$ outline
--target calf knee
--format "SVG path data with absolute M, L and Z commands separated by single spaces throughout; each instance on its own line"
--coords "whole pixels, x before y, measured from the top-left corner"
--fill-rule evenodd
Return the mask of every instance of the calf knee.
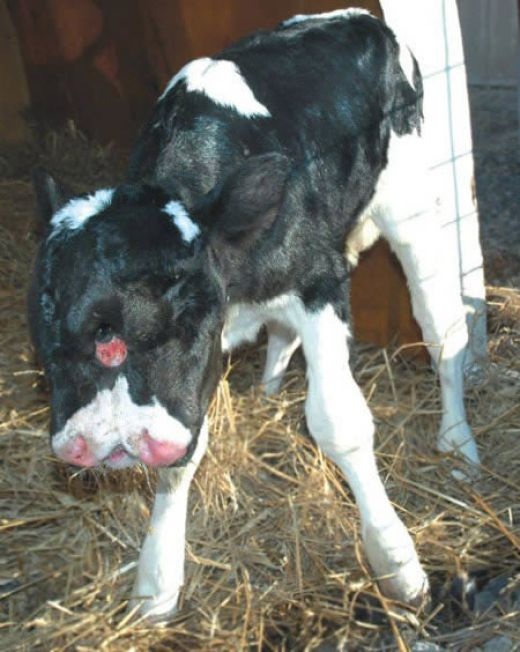
M 373 448 L 374 426 L 371 413 L 359 389 L 356 388 L 359 394 L 350 400 L 348 395 L 318 398 L 309 393 L 305 409 L 308 428 L 316 442 L 324 452 L 336 462 L 352 451 L 365 447 Z

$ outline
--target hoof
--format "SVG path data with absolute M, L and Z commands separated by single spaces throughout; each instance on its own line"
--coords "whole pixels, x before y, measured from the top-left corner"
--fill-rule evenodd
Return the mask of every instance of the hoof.
M 464 463 L 459 467 L 453 468 L 451 471 L 451 476 L 455 479 L 460 482 L 464 482 L 468 484 L 473 484 L 480 480 L 481 476 L 481 471 L 480 466 L 468 463 Z
M 268 397 L 274 396 L 280 392 L 281 387 L 283 379 L 283 374 L 266 379 L 262 379 L 262 386 L 264 394 Z
M 476 443 L 468 426 L 457 430 L 447 430 L 439 435 L 438 444 L 439 451 L 443 453 L 452 453 L 458 456 L 461 463 L 451 471 L 451 475 L 457 480 L 472 483 L 479 479 L 480 473 L 480 459 Z
M 379 578 L 378 583 L 382 592 L 386 597 L 400 602 L 415 609 L 422 608 L 428 604 L 430 600 L 430 591 L 429 582 L 427 576 L 418 562 L 406 564 L 391 576 L 384 578 Z
M 442 426 L 438 439 L 437 446 L 439 451 L 448 453 L 452 452 L 457 454 L 469 464 L 478 467 L 480 464 L 480 459 L 476 443 L 468 425 L 465 423 L 455 427 L 451 427 Z
M 387 597 L 416 608 L 426 603 L 429 597 L 429 584 L 427 576 L 420 563 L 411 536 L 395 514 L 393 519 L 384 526 L 374 527 L 367 527 L 364 533 L 365 550 L 370 564 L 383 594 Z
M 179 594 L 179 590 L 174 594 L 159 596 L 152 599 L 144 596 L 142 598 L 136 595 L 130 600 L 128 608 L 130 612 L 135 612 L 136 616 L 150 624 L 158 627 L 166 625 L 176 614 L 178 610 L 177 606 Z

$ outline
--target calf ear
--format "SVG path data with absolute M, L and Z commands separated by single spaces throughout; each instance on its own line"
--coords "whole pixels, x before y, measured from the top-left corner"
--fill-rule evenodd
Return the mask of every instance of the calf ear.
M 210 193 L 209 204 L 208 226 L 213 227 L 219 235 L 233 241 L 239 241 L 269 227 L 275 220 L 283 195 L 286 182 L 289 172 L 289 159 L 277 152 L 252 157 L 236 169 L 224 182 L 221 186 Z
M 40 214 L 45 223 L 49 223 L 54 213 L 58 211 L 68 200 L 73 195 L 60 184 L 59 185 L 48 172 L 42 168 L 35 168 L 32 172 L 32 180 L 36 198 L 37 207 Z

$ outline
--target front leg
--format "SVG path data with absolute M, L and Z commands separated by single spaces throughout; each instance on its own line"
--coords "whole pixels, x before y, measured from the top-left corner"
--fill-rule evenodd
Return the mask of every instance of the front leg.
M 318 311 L 309 311 L 303 307 L 297 321 L 307 363 L 308 393 L 306 404 L 307 425 L 315 441 L 342 471 L 351 488 L 360 511 L 362 537 L 367 558 L 385 595 L 411 605 L 420 605 L 428 593 L 428 580 L 418 558 L 413 541 L 391 504 L 379 475 L 373 450 L 374 425 L 368 406 L 350 371 L 348 344 L 349 330 L 332 305 L 328 304 Z
M 184 582 L 185 540 L 187 509 L 189 489 L 195 472 L 207 448 L 208 436 L 207 420 L 200 431 L 198 442 L 192 458 L 184 467 L 165 468 L 158 470 L 158 485 L 148 533 L 143 543 L 139 559 L 131 606 L 140 605 L 139 609 L 142 614 L 153 620 L 165 620 L 175 612 L 180 590 Z

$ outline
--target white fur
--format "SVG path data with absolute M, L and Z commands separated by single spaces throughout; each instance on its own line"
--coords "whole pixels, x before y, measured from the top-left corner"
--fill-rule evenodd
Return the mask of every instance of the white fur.
M 293 354 L 301 343 L 300 339 L 293 330 L 280 323 L 270 321 L 267 325 L 268 340 L 265 366 L 262 378 L 262 382 L 266 395 L 273 395 L 279 391 L 284 375 Z
M 369 217 L 364 214 L 349 235 L 346 244 L 346 253 L 347 259 L 351 266 L 355 267 L 358 262 L 360 253 L 364 251 L 374 244 L 380 235 L 380 231 Z
M 222 340 L 229 349 L 243 341 L 254 340 L 262 324 L 268 323 L 268 327 L 279 340 L 273 343 L 264 374 L 264 382 L 273 380 L 276 385 L 288 362 L 287 358 L 301 341 L 307 363 L 308 393 L 306 404 L 306 416 L 309 429 L 317 443 L 342 471 L 351 487 L 360 510 L 363 538 L 368 559 L 388 595 L 407 602 L 420 601 L 427 591 L 428 581 L 419 561 L 411 538 L 389 501 L 377 470 L 373 449 L 374 426 L 368 406 L 350 371 L 348 341 L 350 335 L 347 325 L 341 321 L 329 304 L 317 313 L 307 312 L 300 298 L 295 295 L 283 295 L 263 304 L 237 304 L 228 311 Z
M 90 218 L 99 213 L 108 207 L 112 200 L 114 189 L 101 189 L 86 197 L 75 198 L 66 203 L 62 208 L 55 213 L 51 220 L 51 225 L 53 229 L 52 235 L 62 229 L 76 230 L 82 227 Z
M 370 12 L 364 9 L 353 7 L 355 8 L 339 9 L 328 12 L 313 14 L 298 14 L 289 19 L 283 21 L 282 25 L 288 26 L 309 20 L 318 19 L 350 18 L 353 16 L 365 14 L 370 16 Z
M 423 336 L 439 374 L 443 413 L 438 445 L 442 451 L 458 451 L 474 464 L 479 462 L 477 448 L 466 419 L 463 400 L 463 375 L 464 355 L 468 337 L 458 272 L 445 255 L 444 234 L 440 215 L 434 210 L 435 202 L 434 194 L 428 183 L 427 167 L 422 155 L 424 149 L 419 136 L 415 134 L 401 137 L 392 134 L 389 150 L 389 161 L 378 182 L 374 198 L 366 212 L 387 239 L 401 262 L 409 284 L 414 315 L 421 327 Z
M 191 243 L 194 239 L 200 235 L 200 228 L 191 218 L 184 207 L 179 201 L 171 200 L 161 209 L 170 216 L 180 232 L 182 238 L 187 244 Z
M 266 362 L 262 380 L 266 394 L 272 394 L 278 391 L 283 380 L 283 376 L 293 354 L 300 345 L 300 341 L 292 324 L 295 319 L 294 315 L 296 308 L 302 302 L 294 295 L 281 295 L 272 300 L 261 304 L 253 303 L 248 304 L 244 303 L 235 304 L 228 310 L 221 338 L 223 351 L 230 351 L 244 343 L 251 343 L 255 341 L 262 326 L 267 324 L 268 340 Z
M 265 303 L 241 303 L 233 304 L 228 310 L 222 334 L 222 351 L 230 351 L 244 343 L 254 343 L 262 326 L 269 321 L 283 324 L 290 327 L 293 311 L 302 302 L 294 295 L 281 295 Z
M 266 366 L 264 377 L 270 378 L 279 365 L 285 370 L 286 365 L 285 354 L 301 341 L 307 363 L 308 391 L 306 413 L 309 429 L 318 444 L 340 468 L 350 485 L 360 510 L 362 525 L 362 534 L 369 562 L 390 596 L 407 602 L 420 601 L 427 590 L 428 581 L 419 561 L 411 538 L 392 507 L 378 473 L 372 448 L 374 428 L 372 418 L 365 400 L 350 371 L 348 346 L 349 330 L 329 305 L 317 313 L 307 312 L 301 300 L 296 295 L 284 295 L 264 304 L 239 304 L 230 309 L 222 338 L 231 347 L 245 340 L 254 339 L 261 325 L 266 322 L 281 338 L 281 342 L 274 344 L 273 358 Z
M 366 402 L 350 371 L 348 341 L 350 335 L 347 325 L 340 320 L 329 304 L 318 312 L 308 312 L 299 297 L 288 293 L 264 304 L 233 306 L 229 312 L 224 331 L 225 342 L 230 346 L 253 339 L 263 323 L 282 325 L 281 346 L 274 345 L 283 359 L 285 352 L 301 340 L 307 364 L 308 392 L 306 407 L 307 425 L 316 442 L 343 472 L 352 489 L 361 514 L 362 534 L 369 562 L 389 595 L 406 602 L 420 601 L 428 589 L 428 581 L 419 561 L 411 538 L 392 507 L 378 473 L 373 450 L 374 424 Z M 266 376 L 276 368 L 279 362 L 285 368 L 285 361 L 273 354 L 273 359 L 266 366 Z
M 303 313 L 299 319 L 299 332 L 307 362 L 308 390 L 306 413 L 309 430 L 318 444 L 340 468 L 352 489 L 360 512 L 365 552 L 372 568 L 384 587 L 387 595 L 408 603 L 420 601 L 428 590 L 427 577 L 420 564 L 411 537 L 393 509 L 378 473 L 373 450 L 374 427 L 371 415 L 365 400 L 350 371 L 348 345 L 349 330 L 338 317 L 330 305 L 317 313 Z
M 204 94 L 218 104 L 228 107 L 247 117 L 271 117 L 268 109 L 256 99 L 253 92 L 243 77 L 237 65 L 233 62 L 225 60 L 214 60 L 210 58 L 200 58 L 189 63 L 180 70 L 169 82 L 159 100 L 163 99 L 180 81 L 185 81 L 188 92 L 196 91 Z
M 139 439 L 143 430 L 147 430 L 151 437 L 159 441 L 175 443 L 187 447 L 192 438 L 190 431 L 176 419 L 170 415 L 154 396 L 152 405 L 140 406 L 135 404 L 130 397 L 127 379 L 119 375 L 113 388 L 100 391 L 89 404 L 76 411 L 68 420 L 62 429 L 52 437 L 52 447 L 56 454 L 79 435 L 83 436 L 99 463 L 103 460 L 118 446 L 122 446 L 127 453 L 126 457 L 116 464 L 106 464 L 119 468 L 133 464 L 138 456 Z
M 155 620 L 164 619 L 172 615 L 176 608 L 179 592 L 184 582 L 185 536 L 188 496 L 189 488 L 195 472 L 206 450 L 208 441 L 208 427 L 206 419 L 199 435 L 196 448 L 192 457 L 185 467 L 160 469 L 158 473 L 158 486 L 149 529 L 141 549 L 136 580 L 134 585 L 132 606 L 141 602 L 140 610 L 142 614 Z

